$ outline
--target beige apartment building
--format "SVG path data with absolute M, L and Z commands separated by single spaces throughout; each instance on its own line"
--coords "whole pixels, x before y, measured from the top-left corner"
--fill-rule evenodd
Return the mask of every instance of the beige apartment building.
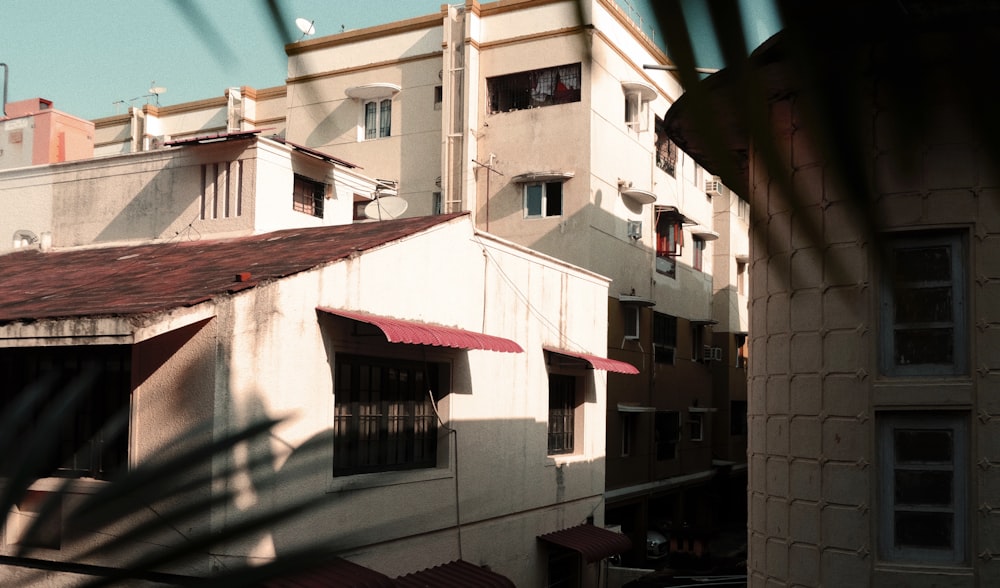
M 713 75 L 679 101 L 668 115 L 669 134 L 698 160 L 744 190 L 752 205 L 749 449 L 749 586 L 840 586 L 983 587 L 1000 584 L 996 491 L 998 487 L 997 318 L 1000 217 L 994 103 L 968 74 L 995 66 L 999 15 L 994 5 L 905 2 L 816 3 L 791 11 L 787 29 L 755 52 L 746 67 Z M 692 100 L 710 106 L 733 157 L 710 156 L 703 129 L 693 123 Z
M 682 91 L 673 73 L 643 69 L 646 64 L 668 64 L 667 57 L 612 0 L 503 0 L 442 6 L 439 13 L 289 44 L 287 85 L 271 89 L 231 88 L 220 98 L 173 106 L 150 106 L 95 121 L 98 155 L 144 150 L 205 134 L 259 131 L 352 164 L 406 203 L 405 217 L 469 210 L 478 229 L 609 277 L 607 355 L 638 367 L 640 376 L 608 375 L 606 521 L 628 533 L 635 547 L 625 562 L 646 567 L 664 562 L 672 537 L 675 550 L 705 552 L 716 531 L 727 522 L 740 526 L 745 517 L 748 224 L 748 206 L 718 178 L 711 175 L 667 138 L 662 118 Z M 650 558 L 642 547 L 648 537 L 657 542 Z M 356 218 L 364 219 L 361 196 Z

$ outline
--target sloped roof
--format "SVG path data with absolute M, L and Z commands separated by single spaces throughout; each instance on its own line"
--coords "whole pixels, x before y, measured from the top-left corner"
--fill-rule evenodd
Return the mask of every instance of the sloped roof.
M 426 587 L 443 588 L 514 588 L 514 584 L 506 577 L 484 568 L 462 560 L 456 560 L 451 562 L 402 576 L 395 580 L 395 585 L 402 588 L 422 588 Z
M 24 320 L 106 316 L 139 315 L 188 306 L 314 268 L 409 236 L 454 219 L 466 213 L 458 213 L 338 226 L 292 229 L 234 239 L 136 245 L 43 252 L 32 250 L 0 255 L 0 324 Z

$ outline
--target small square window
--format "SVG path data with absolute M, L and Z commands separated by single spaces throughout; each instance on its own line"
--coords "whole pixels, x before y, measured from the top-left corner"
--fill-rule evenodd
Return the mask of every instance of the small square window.
M 295 173 L 294 179 L 293 192 L 293 210 L 321 218 L 323 217 L 324 203 L 327 186 L 325 183 L 313 180 L 307 177 Z
M 563 201 L 562 192 L 563 182 L 551 182 L 532 183 L 524 185 L 524 200 L 525 218 L 541 218 L 561 216 Z

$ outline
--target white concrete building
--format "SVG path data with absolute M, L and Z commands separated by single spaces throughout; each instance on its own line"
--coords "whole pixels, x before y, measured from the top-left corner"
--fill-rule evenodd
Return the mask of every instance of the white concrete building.
M 0 256 L 0 379 L 7 408 L 40 375 L 61 367 L 69 376 L 92 364 L 104 366 L 93 388 L 81 401 L 53 456 L 37 462 L 43 476 L 25 489 L 5 523 L 1 554 L 29 558 L 0 568 L 0 584 L 61 585 L 85 575 L 128 566 L 157 548 L 227 531 L 250 514 L 306 500 L 314 501 L 306 515 L 198 553 L 186 566 L 144 571 L 196 577 L 272 559 L 303 545 L 321 545 L 341 557 L 391 577 L 461 559 L 468 570 L 501 585 L 541 586 L 558 578 L 582 586 L 602 585 L 604 558 L 628 547 L 628 540 L 603 529 L 606 370 L 636 372 L 631 365 L 604 358 L 607 323 L 607 278 L 475 230 L 468 215 L 459 214 L 337 226 L 301 228 L 233 238 L 38 251 L 34 246 Z M 72 525 L 74 508 L 108 487 L 106 480 L 121 468 L 132 471 L 179 454 L 192 440 L 221 436 L 260 419 L 284 418 L 271 435 L 186 470 L 172 484 L 206 476 L 181 494 L 139 506 L 133 519 L 81 533 Z M 180 501 L 219 496 L 233 494 L 208 517 L 193 517 L 184 526 L 130 538 L 128 545 L 104 554 L 88 552 Z M 58 506 L 40 535 L 26 535 L 27 522 L 41 515 L 40 504 L 53 496 Z M 128 416 L 121 434 L 96 433 L 118 411 Z M 30 418 L 20 422 L 26 440 L 42 425 Z M 48 409 L 55 393 L 35 390 Z M 165 153 L 199 152 L 206 147 L 193 146 Z

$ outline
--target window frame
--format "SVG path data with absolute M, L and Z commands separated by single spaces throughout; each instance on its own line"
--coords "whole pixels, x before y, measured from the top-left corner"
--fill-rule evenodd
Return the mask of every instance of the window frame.
M 624 304 L 622 309 L 623 315 L 623 334 L 625 340 L 635 341 L 641 339 L 641 310 L 638 305 L 632 304 Z
M 314 179 L 302 174 L 294 173 L 293 179 L 292 210 L 320 218 L 324 218 L 324 207 L 326 196 L 330 187 L 327 183 Z
M 581 407 L 580 383 L 578 377 L 572 374 L 550 371 L 548 375 L 548 389 L 547 438 L 546 455 L 555 457 L 578 454 L 581 444 L 577 439 L 582 419 L 578 414 Z
M 656 461 L 670 461 L 678 458 L 679 446 L 681 441 L 682 429 L 680 419 L 682 414 L 678 411 L 666 410 L 657 410 L 654 414 L 654 433 L 653 437 L 654 449 L 654 456 Z M 673 438 L 664 440 L 660 438 L 662 428 L 668 433 L 673 432 Z M 664 457 L 665 453 L 660 452 L 668 448 L 672 449 L 670 457 Z M 674 420 L 672 425 L 667 421 Z
M 704 441 L 704 413 L 698 412 L 688 411 L 688 436 L 690 441 L 697 442 Z
M 676 360 L 677 334 L 677 317 L 664 313 L 653 311 L 653 336 L 654 362 L 662 364 L 674 365 Z M 669 355 L 669 361 L 665 361 L 668 355 Z
M 697 236 L 692 236 L 692 242 L 693 260 L 692 265 L 695 270 L 700 271 L 704 271 L 704 258 L 707 242 L 705 239 Z
M 362 141 L 375 140 L 392 136 L 392 97 L 381 96 L 380 97 L 363 100 L 361 104 L 361 123 L 360 136 Z M 369 105 L 373 107 L 369 114 Z
M 522 186 L 524 219 L 537 219 L 561 217 L 564 209 L 563 180 L 525 182 Z M 538 214 L 532 214 L 531 200 L 531 188 L 542 188 L 538 195 Z M 558 185 L 558 195 L 550 195 L 550 190 L 554 190 Z M 558 205 L 558 212 L 553 211 Z
M 488 77 L 486 81 L 486 109 L 489 114 L 495 114 L 572 103 L 581 101 L 582 78 L 582 64 L 579 62 Z
M 900 411 L 877 413 L 877 502 L 879 558 L 883 561 L 905 563 L 931 563 L 937 565 L 959 565 L 969 560 L 970 498 L 971 474 L 969 470 L 970 458 L 969 413 L 961 411 Z M 900 510 L 897 500 L 899 494 L 896 472 L 901 469 L 912 472 L 952 472 L 950 505 L 911 504 L 906 512 L 917 513 L 953 513 L 950 549 L 915 546 L 897 546 L 896 541 L 896 514 Z M 928 431 L 950 430 L 954 441 L 950 465 L 943 462 L 928 460 L 898 463 L 895 430 Z
M 334 398 L 332 474 L 333 478 L 414 470 L 432 470 L 439 467 L 439 417 L 434 403 L 447 394 L 448 364 L 437 361 L 342 352 L 335 355 L 333 389 Z M 360 390 L 361 382 L 355 382 L 355 370 L 361 380 L 362 366 L 390 372 L 394 370 L 423 370 L 423 387 L 414 383 L 407 392 L 411 397 L 394 398 L 391 385 L 379 390 Z M 367 415 L 359 410 L 356 414 L 344 413 L 345 405 L 358 405 L 365 403 L 379 405 L 379 409 L 374 415 L 379 437 L 372 442 L 376 449 L 377 456 L 375 462 L 366 462 L 358 447 L 364 440 L 359 438 L 363 428 L 361 418 Z M 412 403 L 411 412 L 402 415 L 402 434 L 393 435 L 393 426 L 399 424 L 391 408 L 398 408 L 400 403 Z M 407 453 L 401 461 L 390 461 L 390 452 L 394 447 Z M 435 390 L 434 399 L 424 396 L 423 389 Z M 350 378 L 350 389 L 345 392 L 344 377 Z M 422 438 L 422 445 L 418 447 L 414 439 Z M 347 431 L 342 436 L 341 428 L 347 426 Z M 344 447 L 344 437 L 351 445 Z M 345 375 L 344 365 L 350 365 Z M 370 397 L 379 392 L 379 398 Z M 380 381 L 386 376 L 379 374 Z
M 969 362 L 968 325 L 968 281 L 967 235 L 964 231 L 950 230 L 910 231 L 886 235 L 886 266 L 881 273 L 879 322 L 880 326 L 879 366 L 882 375 L 891 377 L 924 376 L 958 376 L 967 375 Z M 896 322 L 897 299 L 894 284 L 894 262 L 896 252 L 906 249 L 944 247 L 950 247 L 950 259 L 952 314 L 951 321 L 907 322 Z M 952 355 L 950 363 L 926 363 L 901 365 L 896 363 L 896 333 L 901 325 L 913 327 L 922 324 L 937 328 L 942 324 L 949 324 L 952 329 Z M 909 283 L 913 290 L 927 290 L 943 284 L 943 280 L 920 280 Z
M 683 216 L 675 211 L 665 210 L 658 208 L 654 211 L 655 219 L 654 225 L 656 238 L 655 257 L 655 269 L 658 274 L 672 278 L 676 278 L 676 259 L 682 254 L 684 241 L 683 230 Z

